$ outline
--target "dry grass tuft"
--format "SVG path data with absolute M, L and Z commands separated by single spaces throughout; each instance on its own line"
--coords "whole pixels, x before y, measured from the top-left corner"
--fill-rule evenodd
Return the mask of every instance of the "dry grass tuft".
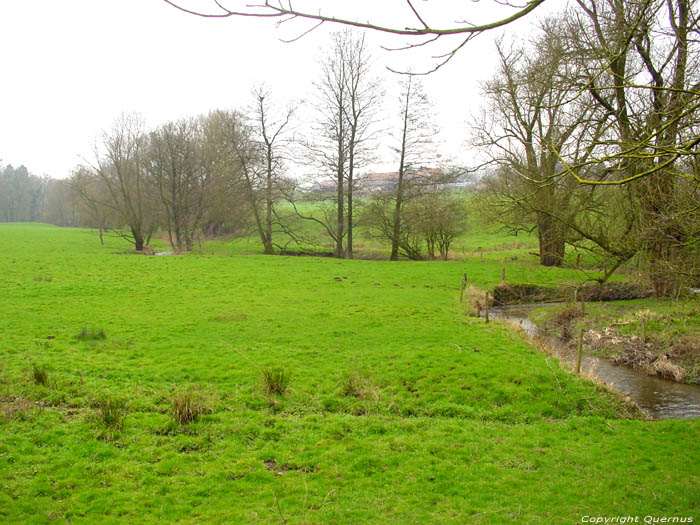
M 482 311 L 487 307 L 487 293 L 471 285 L 470 284 L 465 294 L 465 301 L 467 305 L 467 315 L 475 317 L 478 317 Z
M 677 382 L 683 382 L 686 373 L 684 368 L 671 362 L 665 354 L 652 363 L 649 367 L 649 371 L 656 375 L 665 379 L 673 380 Z
M 171 399 L 172 415 L 176 423 L 183 424 L 187 424 L 198 419 L 200 415 L 212 412 L 207 406 L 207 398 L 197 387 L 189 387 L 184 389 L 176 390 L 173 394 Z

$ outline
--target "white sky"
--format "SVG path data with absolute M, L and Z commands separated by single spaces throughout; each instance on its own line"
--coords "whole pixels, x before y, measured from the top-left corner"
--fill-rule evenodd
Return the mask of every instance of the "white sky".
M 92 146 L 101 130 L 109 128 L 122 112 L 139 111 L 151 126 L 184 116 L 193 116 L 214 109 L 241 108 L 249 103 L 250 89 L 257 83 L 266 82 L 277 99 L 310 98 L 321 48 L 328 42 L 328 33 L 342 27 L 327 25 L 293 43 L 283 43 L 279 39 L 294 37 L 309 26 L 304 21 L 292 22 L 277 30 L 273 21 L 247 18 L 205 19 L 181 13 L 160 0 L 0 0 L 0 61 L 3 75 L 0 90 L 0 164 L 26 165 L 32 173 L 63 178 L 84 158 L 92 159 Z M 445 154 L 467 163 L 470 157 L 466 147 L 468 115 L 480 106 L 478 83 L 494 74 L 493 32 L 480 36 L 466 46 L 446 68 L 424 78 L 429 96 L 435 104 L 437 123 L 443 132 Z M 472 22 L 486 21 L 506 12 L 493 1 L 422 0 L 416 3 L 433 26 L 460 16 Z M 371 13 L 373 21 L 397 22 L 407 8 L 404 0 L 319 0 L 327 14 L 338 12 L 352 17 L 359 13 Z M 367 34 L 380 73 L 386 65 L 419 69 L 428 65 L 425 52 L 383 52 L 379 45 L 400 45 L 408 41 L 374 33 Z M 534 21 L 533 17 L 508 26 L 507 33 L 524 38 Z M 183 6 L 205 9 L 214 5 L 209 0 L 183 0 Z M 387 72 L 388 103 L 393 103 L 396 75 Z M 538 12 L 564 6 L 564 0 L 552 0 Z M 454 13 L 455 5 L 465 6 L 460 13 Z M 439 50 L 431 46 L 428 55 Z

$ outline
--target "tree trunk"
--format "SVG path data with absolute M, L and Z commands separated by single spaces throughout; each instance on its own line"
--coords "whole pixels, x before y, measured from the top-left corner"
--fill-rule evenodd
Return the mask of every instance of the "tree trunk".
M 349 259 L 353 259 L 353 192 L 352 187 L 353 183 L 352 166 L 350 168 L 348 183 L 347 200 L 348 209 L 347 212 L 347 240 L 345 257 Z
M 137 228 L 132 227 L 131 229 L 132 233 L 135 251 L 144 251 L 144 238 L 141 232 Z
M 399 176 L 397 186 L 396 199 L 393 220 L 392 242 L 390 258 L 391 261 L 395 261 L 399 259 L 399 250 L 401 227 L 401 210 L 403 203 L 403 166 L 399 172 Z
M 268 255 L 274 254 L 274 248 L 272 242 L 272 180 L 273 176 L 272 161 L 272 152 L 269 145 L 267 150 L 266 183 L 266 207 L 265 230 L 265 234 L 263 239 L 264 253 Z
M 342 102 L 339 106 L 339 120 L 338 147 L 337 170 L 336 176 L 337 182 L 337 226 L 334 253 L 334 257 L 342 258 L 344 254 L 343 246 L 344 228 L 344 178 L 345 156 L 345 149 L 343 125 L 343 121 L 344 117 L 343 113 Z
M 539 242 L 540 264 L 544 266 L 562 266 L 565 252 L 565 242 L 562 225 L 548 215 L 541 214 L 538 218 L 538 234 Z
M 683 240 L 674 224 L 674 211 L 673 206 L 674 182 L 670 173 L 662 172 L 651 176 L 640 182 L 637 188 L 642 209 L 640 229 L 642 237 L 647 247 L 650 267 L 649 275 L 656 297 L 662 297 L 674 295 L 679 285 L 678 279 L 673 270 L 679 266 L 680 260 L 680 253 L 677 247 Z

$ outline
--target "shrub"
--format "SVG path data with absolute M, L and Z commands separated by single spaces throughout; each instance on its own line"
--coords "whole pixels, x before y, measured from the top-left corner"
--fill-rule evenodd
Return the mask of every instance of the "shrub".
M 185 389 L 177 390 L 173 393 L 171 401 L 172 411 L 172 416 L 176 423 L 183 424 L 187 424 L 196 420 L 200 415 L 212 412 L 207 406 L 206 398 L 201 391 L 194 387 L 189 387 Z
M 39 385 L 47 386 L 49 379 L 47 370 L 43 367 L 37 366 L 36 364 L 32 364 L 32 377 L 35 383 Z
M 283 395 L 288 388 L 290 377 L 282 368 L 276 367 L 278 368 L 266 368 L 262 370 L 263 386 L 267 395 Z
M 98 340 L 103 340 L 107 338 L 105 330 L 101 328 L 93 328 L 83 327 L 79 333 L 77 334 L 76 339 L 83 341 Z

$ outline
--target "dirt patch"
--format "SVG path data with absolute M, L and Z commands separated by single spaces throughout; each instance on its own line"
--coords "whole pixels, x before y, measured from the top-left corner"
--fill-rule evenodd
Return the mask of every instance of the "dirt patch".
M 319 469 L 315 466 L 302 466 L 292 465 L 284 463 L 278 463 L 273 459 L 263 460 L 264 465 L 267 469 L 273 471 L 278 475 L 282 475 L 284 472 L 291 471 L 297 471 L 306 473 L 315 472 Z

